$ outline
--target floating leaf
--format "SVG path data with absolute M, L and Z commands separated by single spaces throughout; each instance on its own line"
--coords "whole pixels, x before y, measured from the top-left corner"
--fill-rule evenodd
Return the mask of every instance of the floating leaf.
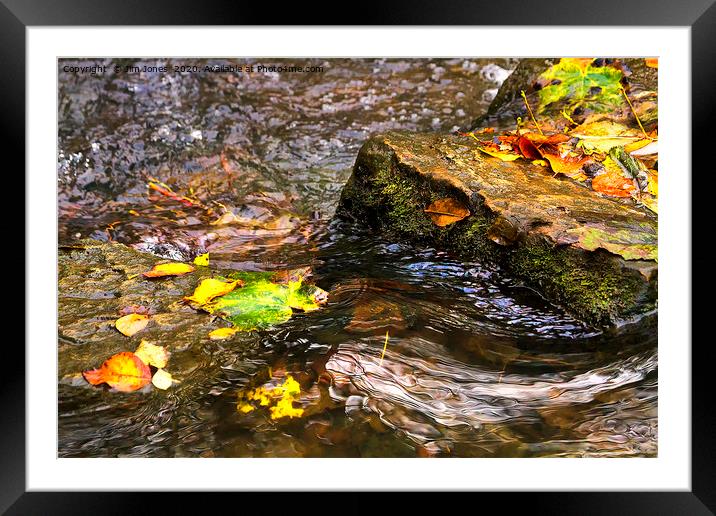
M 275 273 L 267 272 L 237 272 L 230 275 L 244 284 L 243 288 L 235 290 L 209 303 L 202 304 L 202 308 L 231 322 L 239 329 L 243 331 L 269 327 L 286 321 L 291 318 L 293 311 L 292 307 L 304 311 L 316 310 L 327 301 L 328 294 L 317 286 L 304 284 L 302 275 L 298 273 L 296 281 L 289 281 L 283 284 L 278 284 L 273 281 L 276 277 Z
M 168 263 L 156 265 L 149 271 L 143 273 L 144 276 L 148 278 L 152 278 L 168 276 L 180 276 L 192 272 L 196 269 L 191 265 L 183 263 L 178 263 L 174 262 L 172 263 Z
M 106 383 L 111 387 L 122 392 L 131 392 L 140 389 L 146 385 L 151 381 L 151 373 L 149 367 L 138 357 L 134 354 L 129 352 L 122 352 L 113 356 L 103 363 L 99 369 L 84 371 L 83 376 L 91 385 L 98 385 L 102 383 Z
M 199 255 L 194 258 L 194 264 L 200 266 L 208 266 L 209 264 L 209 253 L 206 253 Z
M 237 328 L 229 327 L 219 328 L 210 332 L 208 337 L 212 340 L 221 340 L 229 338 L 239 331 Z
M 143 339 L 134 353 L 138 357 L 146 364 L 159 368 L 165 367 L 171 354 L 162 346 L 155 345 Z
M 546 85 L 538 91 L 541 109 L 548 105 L 566 99 L 572 107 L 585 106 L 598 112 L 605 112 L 622 105 L 623 100 L 620 81 L 622 77 L 622 72 L 615 68 L 607 66 L 592 66 L 593 59 L 562 58 L 560 62 L 547 69 L 540 77 L 540 81 Z
M 215 298 L 226 294 L 234 290 L 237 286 L 241 286 L 243 284 L 240 280 L 230 281 L 223 281 L 213 278 L 209 278 L 201 281 L 201 282 L 196 288 L 192 296 L 185 297 L 184 299 L 202 306 Z
M 149 321 L 149 316 L 142 314 L 132 313 L 119 318 L 115 322 L 115 328 L 123 334 L 130 337 L 142 330 L 146 327 Z
M 443 227 L 459 221 L 469 216 L 470 212 L 468 208 L 464 206 L 461 202 L 451 198 L 445 198 L 434 201 L 423 211 L 428 214 L 433 222 L 438 226 Z
M 154 386 L 159 389 L 165 390 L 171 387 L 173 383 L 173 379 L 170 373 L 162 369 L 158 369 L 153 376 L 151 381 Z

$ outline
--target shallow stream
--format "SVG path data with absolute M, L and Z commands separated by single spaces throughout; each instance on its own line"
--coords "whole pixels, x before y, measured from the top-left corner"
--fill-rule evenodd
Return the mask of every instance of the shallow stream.
M 64 65 L 87 65 L 97 61 L 61 61 L 59 67 L 59 129 L 58 152 L 59 244 L 70 245 L 84 238 L 118 242 L 167 258 L 186 260 L 209 251 L 214 270 L 280 270 L 311 266 L 315 283 L 330 293 L 328 305 L 318 311 L 297 315 L 274 329 L 238 334 L 228 341 L 184 341 L 181 331 L 164 335 L 173 352 L 168 368 L 181 383 L 167 391 L 151 390 L 122 394 L 62 380 L 76 366 L 96 367 L 105 357 L 73 327 L 73 318 L 60 313 L 59 455 L 65 457 L 212 457 L 279 456 L 323 457 L 652 456 L 657 454 L 657 349 L 655 321 L 606 335 L 579 323 L 512 278 L 478 263 L 464 263 L 438 250 L 406 244 L 332 218 L 335 207 L 361 144 L 371 133 L 388 130 L 451 131 L 465 127 L 484 110 L 515 61 L 502 59 L 273 61 L 190 61 L 200 72 L 81 75 L 63 71 Z M 245 414 L 237 410 L 237 395 L 252 387 L 278 385 L 289 374 L 300 383 L 303 417 L 274 419 L 263 407 Z M 316 73 L 202 73 L 205 64 L 298 64 L 324 68 Z M 107 64 L 174 68 L 188 61 L 161 60 L 103 62 Z M 194 200 L 188 204 L 147 189 L 152 180 L 161 181 L 179 195 Z M 230 224 L 215 224 L 220 214 L 232 212 Z M 91 311 L 93 300 L 84 298 L 82 306 Z M 59 299 L 71 296 L 60 284 Z

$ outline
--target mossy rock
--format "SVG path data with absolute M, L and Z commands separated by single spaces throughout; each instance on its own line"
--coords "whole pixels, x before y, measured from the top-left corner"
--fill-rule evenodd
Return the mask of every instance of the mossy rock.
M 337 214 L 388 232 L 399 238 L 427 244 L 452 251 L 464 259 L 494 263 L 523 280 L 553 302 L 587 323 L 597 326 L 620 324 L 654 311 L 657 303 L 657 217 L 627 201 L 606 198 L 568 179 L 556 178 L 545 168 L 522 161 L 504 162 L 480 153 L 469 139 L 457 136 L 402 133 L 389 133 L 371 137 L 360 150 L 352 175 L 343 191 Z M 455 199 L 470 209 L 469 217 L 443 227 L 437 225 L 424 210 L 434 201 L 445 198 Z

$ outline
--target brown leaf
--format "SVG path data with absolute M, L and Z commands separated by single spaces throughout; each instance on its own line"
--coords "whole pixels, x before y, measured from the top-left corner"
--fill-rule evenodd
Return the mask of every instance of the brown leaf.
M 469 216 L 470 212 L 468 208 L 464 206 L 461 202 L 451 198 L 445 198 L 434 201 L 423 211 L 428 214 L 433 222 L 438 226 L 443 227 L 461 220 Z

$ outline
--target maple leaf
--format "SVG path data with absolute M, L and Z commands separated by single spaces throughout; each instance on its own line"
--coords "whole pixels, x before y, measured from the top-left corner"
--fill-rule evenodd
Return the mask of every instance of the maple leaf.
M 559 63 L 551 67 L 541 74 L 540 81 L 548 85 L 539 90 L 540 110 L 557 101 L 568 100 L 571 107 L 585 106 L 595 111 L 602 112 L 608 111 L 621 105 L 623 101 L 620 81 L 623 75 L 621 71 L 609 66 L 592 66 L 591 60 L 568 58 L 562 58 Z

